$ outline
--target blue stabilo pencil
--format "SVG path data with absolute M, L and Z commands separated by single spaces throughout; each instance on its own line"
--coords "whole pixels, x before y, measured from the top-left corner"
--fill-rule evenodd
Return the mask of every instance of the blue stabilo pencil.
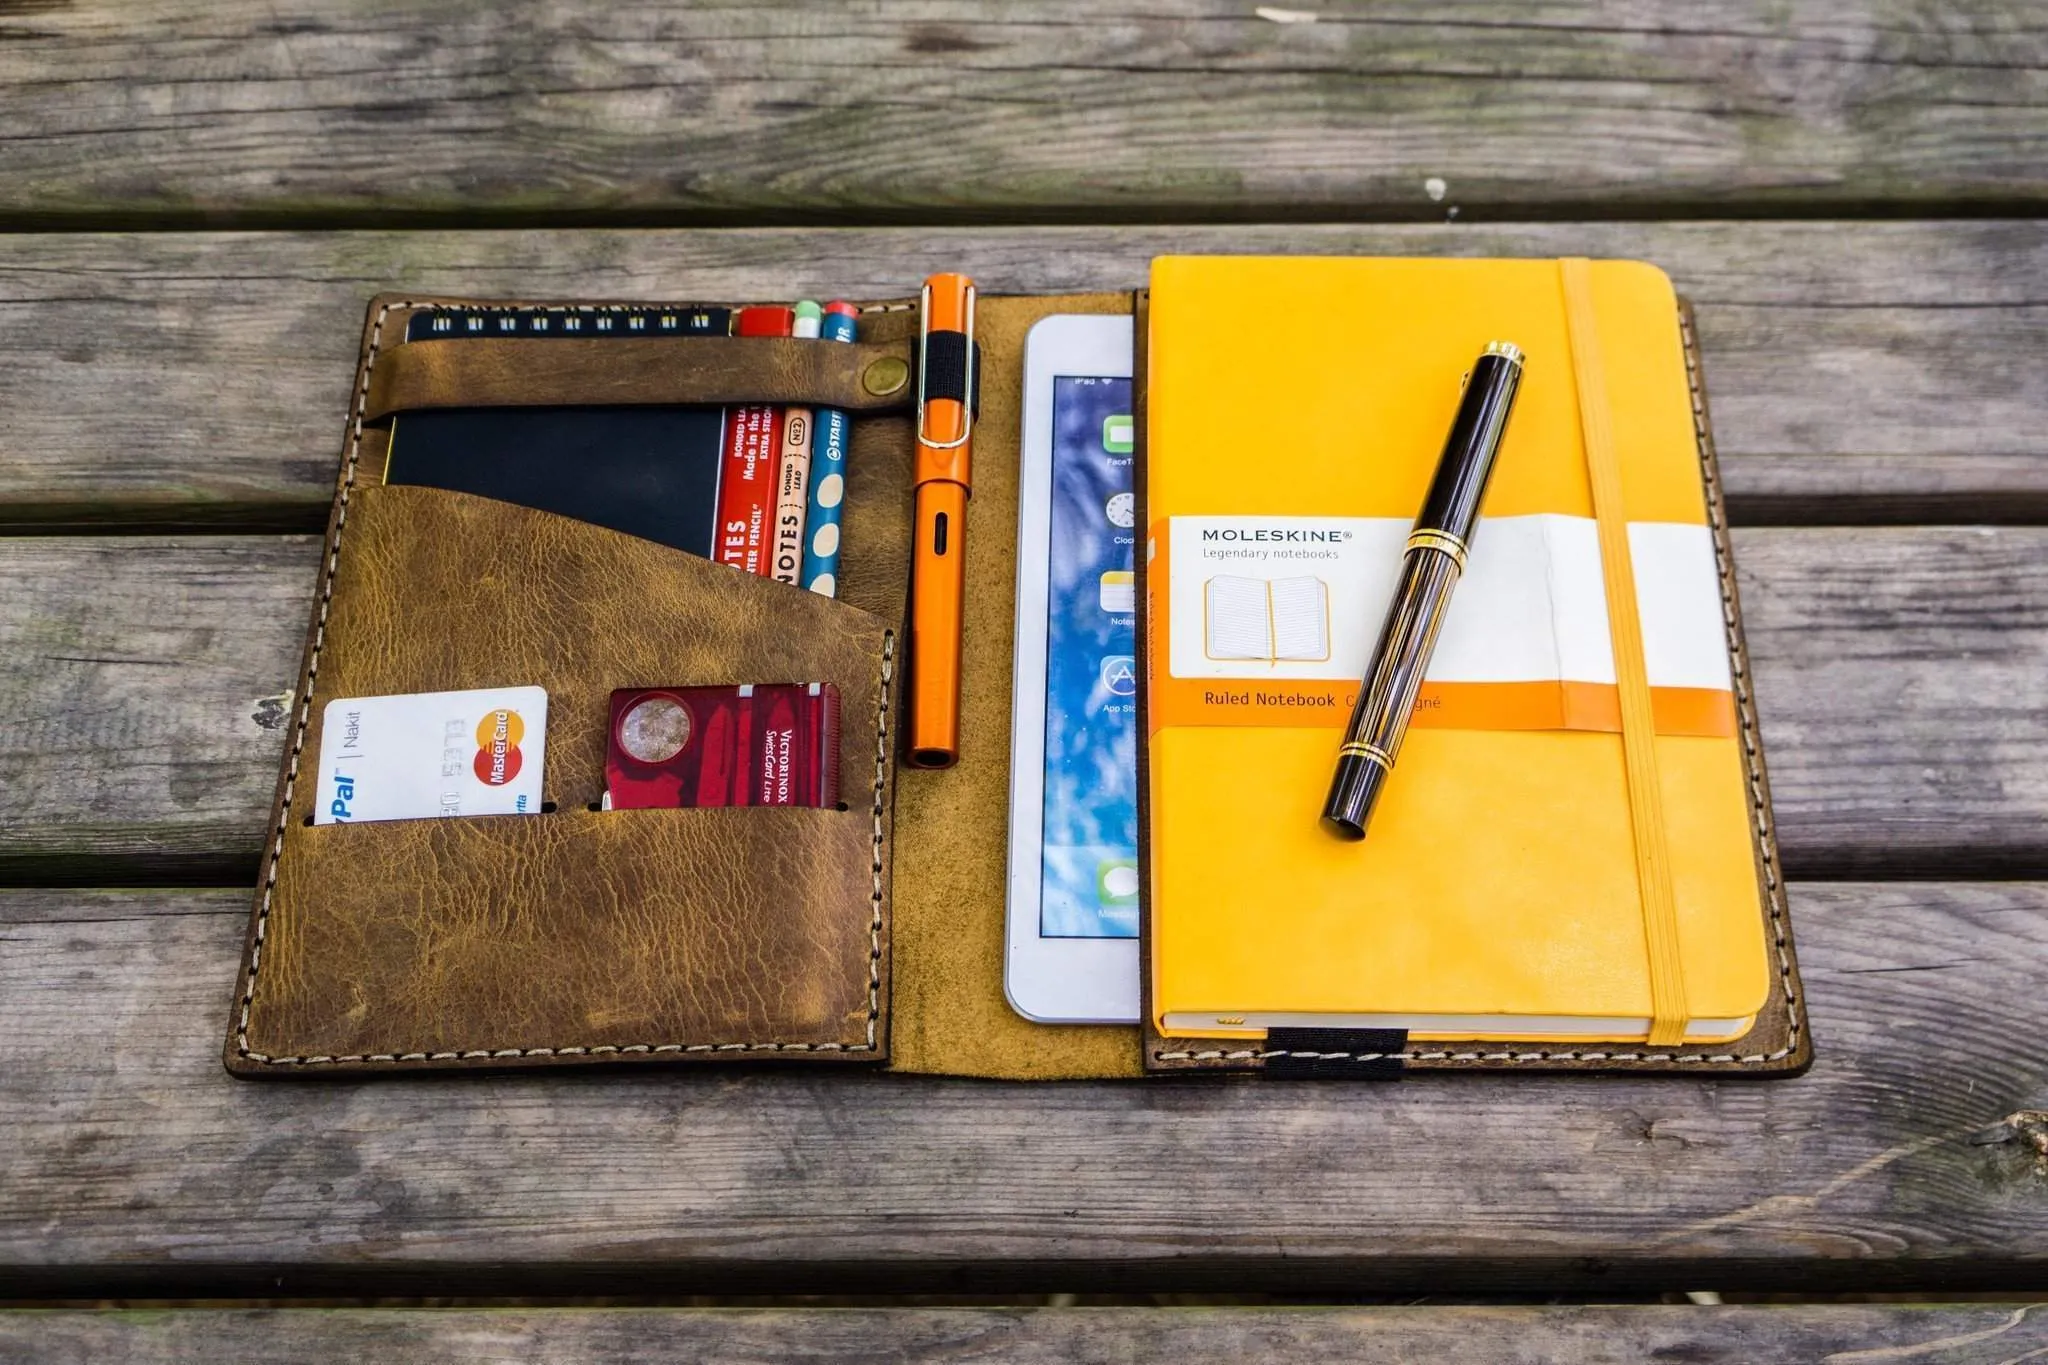
M 846 458 L 850 436 L 850 420 L 844 411 L 820 407 L 814 411 L 814 436 L 800 583 L 812 591 L 828 597 L 836 596 L 841 546 L 842 514 L 846 488 Z M 837 299 L 824 307 L 820 335 L 827 340 L 849 342 L 855 341 L 857 308 Z

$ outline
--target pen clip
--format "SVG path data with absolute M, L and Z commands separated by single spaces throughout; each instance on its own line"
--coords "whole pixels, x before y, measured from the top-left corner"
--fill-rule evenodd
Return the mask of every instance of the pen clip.
M 935 450 L 957 449 L 968 444 L 971 439 L 975 416 L 973 397 L 976 391 L 976 347 L 974 343 L 976 290 L 970 282 L 965 288 L 964 373 L 961 434 L 953 440 L 941 442 L 926 437 L 926 402 L 932 293 L 928 280 L 921 289 L 917 402 L 915 420 L 918 443 Z

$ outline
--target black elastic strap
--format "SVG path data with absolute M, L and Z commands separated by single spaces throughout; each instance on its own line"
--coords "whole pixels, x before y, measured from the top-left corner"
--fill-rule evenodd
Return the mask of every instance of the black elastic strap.
M 1406 1029 L 1342 1029 L 1276 1028 L 1268 1030 L 1264 1071 L 1273 1077 L 1381 1080 L 1398 1080 L 1406 1066 L 1401 1056 L 1407 1045 Z
M 963 402 L 978 415 L 981 368 L 981 354 L 978 342 L 973 344 L 973 393 L 968 392 L 968 339 L 965 333 L 954 331 L 932 331 L 925 339 L 923 398 L 927 401 L 940 399 Z

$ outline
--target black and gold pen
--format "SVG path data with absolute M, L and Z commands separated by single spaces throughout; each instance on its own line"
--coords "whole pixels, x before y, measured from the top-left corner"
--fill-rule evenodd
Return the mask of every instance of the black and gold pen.
M 1349 840 L 1361 840 L 1380 794 L 1390 775 L 1454 589 L 1463 572 L 1482 502 L 1520 382 L 1524 357 L 1513 343 L 1493 341 L 1473 366 L 1425 501 L 1406 544 L 1401 575 L 1341 746 L 1321 821 L 1334 833 Z

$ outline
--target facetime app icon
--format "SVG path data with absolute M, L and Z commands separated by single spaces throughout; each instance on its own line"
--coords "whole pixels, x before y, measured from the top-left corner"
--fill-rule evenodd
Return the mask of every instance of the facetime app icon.
M 1102 430 L 1102 442 L 1105 452 L 1111 454 L 1128 454 L 1134 451 L 1135 431 L 1133 415 L 1128 414 L 1106 416 Z

